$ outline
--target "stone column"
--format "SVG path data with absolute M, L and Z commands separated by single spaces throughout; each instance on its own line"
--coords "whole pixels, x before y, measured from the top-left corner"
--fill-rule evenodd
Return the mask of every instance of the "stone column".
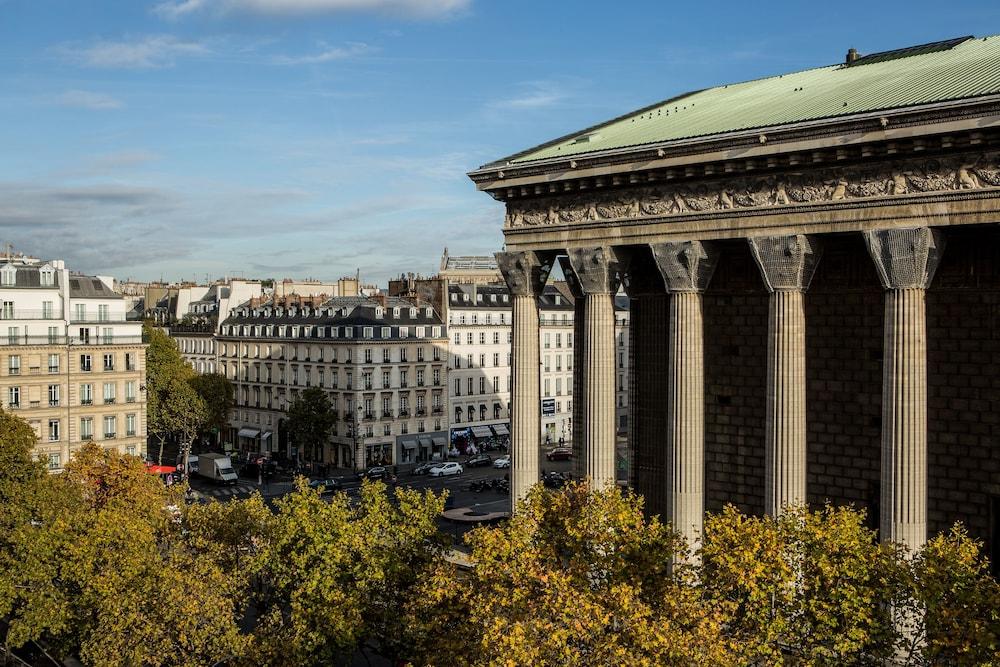
M 539 481 L 540 431 L 540 388 L 539 325 L 537 299 L 545 285 L 551 265 L 532 251 L 496 253 L 497 262 L 512 296 L 513 318 L 511 419 L 511 495 L 513 508 L 525 496 L 530 488 Z
M 865 232 L 865 239 L 885 290 L 882 413 L 880 539 L 903 544 L 913 552 L 923 546 L 927 537 L 927 407 L 925 290 L 929 287 L 944 247 L 944 237 L 939 231 L 928 228 L 879 230 Z
M 572 417 L 571 445 L 573 453 L 573 472 L 575 477 L 581 479 L 587 476 L 584 454 L 584 426 L 586 422 L 584 406 L 585 387 L 584 341 L 586 336 L 584 324 L 586 308 L 585 295 L 580 284 L 572 270 L 567 257 L 560 257 L 560 262 L 564 276 L 574 300 L 574 340 L 573 344 Z
M 669 298 L 664 286 L 662 277 L 647 248 L 633 250 L 622 264 L 629 266 L 624 272 L 623 284 L 630 299 L 629 333 L 630 337 L 629 412 L 630 487 L 643 496 L 646 514 L 666 516 L 668 506 L 667 493 L 667 449 L 663 437 L 668 431 L 665 405 L 668 388 L 668 353 L 663 339 L 668 327 Z
M 816 238 L 804 235 L 749 238 L 749 243 L 766 285 L 770 292 L 767 351 L 767 407 L 765 431 L 765 511 L 772 516 L 778 516 L 786 505 L 805 503 L 807 490 L 806 367 L 804 296 L 815 271 L 821 252 Z
M 615 378 L 615 338 L 614 295 L 619 285 L 617 262 L 607 247 L 585 248 L 568 250 L 568 265 L 584 295 L 583 340 L 582 366 L 585 370 L 582 377 L 583 395 L 574 397 L 575 401 L 583 401 L 583 423 L 575 426 L 582 430 L 582 470 L 596 490 L 615 485 L 615 449 L 616 435 L 615 412 L 616 391 Z
M 655 244 L 650 246 L 670 296 L 667 337 L 668 366 L 667 381 L 667 508 L 666 515 L 674 528 L 684 536 L 692 548 L 697 547 L 702 532 L 704 504 L 704 362 L 702 296 L 714 272 L 718 255 L 712 245 L 696 241 Z

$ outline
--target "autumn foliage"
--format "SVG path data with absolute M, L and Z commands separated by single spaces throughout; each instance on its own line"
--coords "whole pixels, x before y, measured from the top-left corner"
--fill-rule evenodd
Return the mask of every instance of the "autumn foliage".
M 301 480 L 297 489 L 269 507 L 261 498 L 185 506 L 182 487 L 164 487 L 138 460 L 88 444 L 59 475 L 49 475 L 32 456 L 33 432 L 19 419 L 0 410 L 0 617 L 7 621 L 6 648 L 37 640 L 58 657 L 75 656 L 87 665 L 350 665 L 374 655 L 398 665 L 610 666 L 875 665 L 1000 665 L 1000 593 L 977 544 L 959 527 L 934 538 L 916 555 L 879 543 L 860 513 L 849 508 L 791 509 L 780 518 L 748 517 L 731 508 L 707 518 L 701 543 L 688 546 L 667 524 L 644 515 L 641 498 L 615 489 L 596 492 L 581 484 L 554 493 L 537 486 L 505 524 L 475 530 L 466 537 L 469 566 L 447 558 L 450 544 L 436 527 L 443 497 L 366 483 L 357 499 L 338 493 L 328 502 Z

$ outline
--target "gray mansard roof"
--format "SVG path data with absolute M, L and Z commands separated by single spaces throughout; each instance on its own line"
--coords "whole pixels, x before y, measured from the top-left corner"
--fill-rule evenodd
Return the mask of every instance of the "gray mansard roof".
M 101 280 L 91 276 L 75 275 L 71 275 L 69 280 L 70 292 L 70 298 L 91 298 L 114 299 L 123 299 L 124 297 L 111 289 Z
M 389 328 L 389 339 L 401 339 L 399 327 L 432 326 L 441 327 L 441 337 L 445 336 L 445 328 L 441 317 L 428 305 L 417 306 L 405 299 L 390 297 L 385 299 L 384 308 L 381 301 L 364 297 L 335 297 L 316 307 L 293 305 L 276 308 L 268 303 L 251 309 L 249 303 L 239 306 L 223 323 L 223 337 L 229 326 L 253 325 L 283 327 L 290 325 L 302 328 L 297 338 L 309 338 L 362 339 L 364 327 L 373 327 L 372 339 L 384 339 L 382 328 Z M 306 336 L 304 327 L 311 327 L 311 334 Z M 414 338 L 411 331 L 406 339 Z M 288 330 L 283 337 L 289 337 Z M 352 333 L 346 330 L 353 327 Z

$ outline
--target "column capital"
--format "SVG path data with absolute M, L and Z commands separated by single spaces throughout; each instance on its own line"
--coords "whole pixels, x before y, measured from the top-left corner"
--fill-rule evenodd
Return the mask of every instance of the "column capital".
M 512 296 L 538 296 L 542 292 L 553 264 L 550 259 L 544 258 L 534 251 L 512 251 L 510 252 L 499 252 L 495 254 L 498 266 L 510 291 Z
M 571 289 L 580 289 L 583 294 L 614 294 L 618 289 L 620 282 L 620 268 L 618 260 L 609 247 L 601 246 L 587 248 L 574 248 L 567 251 L 569 266 L 578 286 Z M 563 263 L 564 274 L 568 264 Z
M 783 291 L 805 291 L 809 287 L 822 253 L 822 248 L 817 237 L 812 235 L 796 235 L 751 237 L 747 239 L 766 286 L 770 292 Z
M 927 227 L 872 230 L 863 233 L 870 254 L 874 262 L 883 286 L 886 290 L 903 289 L 925 289 L 929 287 L 945 247 L 945 237 L 941 231 Z
M 707 288 L 716 267 L 718 258 L 718 250 L 714 244 L 698 241 L 684 241 L 650 244 L 653 257 L 663 278 L 667 291 L 672 293 L 695 292 L 702 292 Z

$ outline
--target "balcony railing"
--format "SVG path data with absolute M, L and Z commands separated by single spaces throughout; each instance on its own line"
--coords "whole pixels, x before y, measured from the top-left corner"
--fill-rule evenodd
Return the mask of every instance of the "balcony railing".
M 0 310 L 0 320 L 62 320 L 62 312 L 53 310 L 21 309 L 8 310 Z
M 104 439 L 108 440 L 117 438 L 116 437 L 116 433 L 114 432 L 105 432 L 104 435 Z
M 409 410 L 404 408 L 399 411 L 399 416 L 402 417 L 408 417 L 409 415 Z
M 86 406 L 92 405 L 93 403 L 93 399 L 80 399 L 80 404 Z
M 114 404 L 117 400 L 113 397 L 110 398 L 106 397 L 104 399 L 104 404 Z
M 435 414 L 440 414 L 443 412 L 443 408 L 441 406 L 437 406 L 432 408 L 432 413 Z
M 426 409 L 422 408 L 417 408 L 416 411 L 416 416 L 425 416 L 426 414 Z
M 38 335 L 40 336 L 22 334 L 17 336 L 0 335 L 0 346 L 28 346 L 33 345 L 37 346 L 52 345 L 89 345 L 93 346 L 106 345 L 135 345 L 147 342 L 143 336 L 96 336 L 83 338 L 77 337 Z

